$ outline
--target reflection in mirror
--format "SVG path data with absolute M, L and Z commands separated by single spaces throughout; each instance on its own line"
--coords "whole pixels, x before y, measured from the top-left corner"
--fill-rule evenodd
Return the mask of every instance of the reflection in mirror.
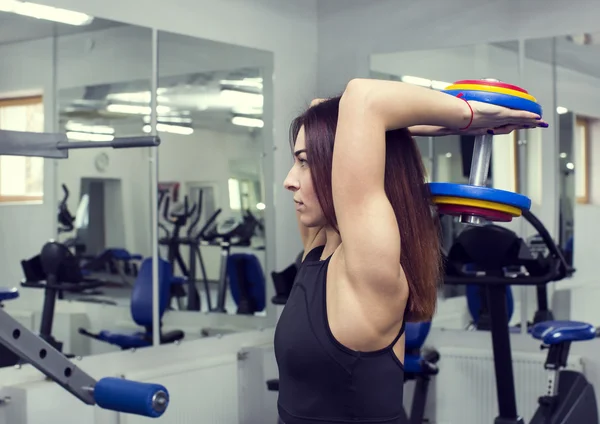
M 518 83 L 519 79 L 518 56 L 517 52 L 518 44 L 515 40 L 503 46 L 488 44 L 481 44 L 444 49 L 421 51 L 411 51 L 372 55 L 370 59 L 371 76 L 375 78 L 400 81 L 425 87 L 436 90 L 442 90 L 455 81 L 469 79 L 495 78 L 507 82 Z M 461 184 L 468 184 L 475 137 L 458 135 L 431 138 L 415 137 L 430 181 L 450 182 Z M 494 136 L 493 149 L 489 171 L 487 185 L 495 188 L 519 192 L 518 157 L 516 134 Z M 443 247 L 447 252 L 465 226 L 449 216 L 442 216 Z M 464 287 L 446 285 L 443 290 L 442 297 L 447 298 L 464 295 L 465 291 Z
M 587 206 L 595 204 L 593 188 L 590 182 L 593 178 L 591 149 L 598 132 L 597 128 L 600 117 L 600 108 L 595 100 L 595 95 L 600 79 L 598 61 L 600 50 L 594 42 L 591 34 L 573 34 L 549 38 L 528 40 L 526 44 L 526 54 L 528 58 L 552 70 L 555 77 L 555 86 L 550 86 L 549 90 L 556 93 L 555 107 L 552 111 L 558 124 L 557 134 L 558 140 L 558 163 L 556 168 L 558 188 L 558 227 L 557 242 L 564 252 L 569 263 L 579 269 L 574 256 L 576 235 L 581 233 L 580 241 L 585 244 L 585 239 L 593 240 L 589 233 L 591 216 L 587 216 L 593 210 Z
M 170 307 L 180 310 L 255 315 L 264 315 L 267 301 L 266 292 L 270 279 L 266 270 L 264 218 L 265 203 L 262 161 L 266 135 L 271 130 L 264 125 L 264 103 L 270 98 L 267 92 L 272 64 L 272 55 L 266 52 L 168 33 L 159 32 L 158 131 L 162 141 L 159 150 L 159 241 L 161 258 L 171 264 L 175 276 Z
M 57 190 L 59 203 L 59 239 L 68 244 L 76 254 L 83 269 L 106 282 L 101 291 L 109 303 L 129 306 L 131 290 L 137 274 L 140 260 L 151 255 L 150 210 L 150 179 L 148 162 L 149 148 L 132 149 L 84 149 L 71 151 L 69 159 L 58 162 L 56 170 Z M 110 141 L 117 137 L 145 135 L 143 120 L 150 115 L 150 95 L 130 100 L 131 93 L 149 92 L 151 81 L 151 33 L 149 29 L 94 19 L 96 26 L 80 33 L 57 36 L 57 61 L 58 131 L 66 133 L 71 142 Z

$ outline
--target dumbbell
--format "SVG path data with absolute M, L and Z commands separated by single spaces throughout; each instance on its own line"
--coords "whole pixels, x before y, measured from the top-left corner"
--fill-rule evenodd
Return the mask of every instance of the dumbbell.
M 492 150 L 493 135 L 482 135 L 476 137 L 474 147 L 468 184 L 460 184 L 437 182 L 428 184 L 432 196 L 440 214 L 458 216 L 461 222 L 476 225 L 481 225 L 491 221 L 496 222 L 510 222 L 514 218 L 522 216 L 522 210 L 529 210 L 531 206 L 531 200 L 526 196 L 508 191 L 486 187 Z M 511 84 L 507 84 L 495 79 L 483 79 L 479 80 L 460 80 L 447 87 L 443 92 L 470 101 L 475 101 L 492 104 L 518 110 L 522 110 L 542 115 L 542 109 L 535 98 L 522 88 Z

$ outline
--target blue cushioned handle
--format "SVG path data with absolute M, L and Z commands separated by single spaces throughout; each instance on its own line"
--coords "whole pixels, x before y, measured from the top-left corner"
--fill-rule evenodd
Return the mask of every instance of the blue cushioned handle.
M 444 90 L 445 93 L 455 96 L 461 95 L 464 100 L 482 102 L 517 110 L 521 110 L 531 112 L 542 116 L 542 106 L 530 100 L 506 94 L 482 91 L 468 90 Z
M 429 189 L 432 196 L 443 196 L 458 197 L 488 201 L 516 207 L 522 210 L 529 210 L 531 206 L 531 200 L 526 196 L 513 192 L 487 187 L 451 183 L 435 182 L 428 184 Z
M 2 301 L 14 299 L 19 297 L 19 293 L 17 288 L 0 288 L 0 301 Z
M 531 333 L 535 339 L 542 340 L 544 344 L 549 345 L 559 344 L 565 342 L 590 340 L 596 338 L 596 330 L 594 326 L 588 323 L 573 321 L 544 321 L 533 326 Z
M 116 378 L 109 377 L 99 380 L 94 388 L 94 397 L 97 405 L 105 409 L 126 413 L 156 418 L 161 416 L 167 408 L 169 401 L 169 397 L 167 389 L 163 385 L 137 382 Z

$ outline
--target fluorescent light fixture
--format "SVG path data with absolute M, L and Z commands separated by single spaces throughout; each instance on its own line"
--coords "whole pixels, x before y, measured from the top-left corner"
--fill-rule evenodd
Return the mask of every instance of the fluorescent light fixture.
M 134 103 L 151 104 L 151 91 L 141 91 L 139 92 L 132 92 L 114 93 L 107 95 L 107 100 L 116 102 L 129 103 Z M 167 99 L 161 95 L 166 92 L 166 88 L 157 88 L 157 102 L 166 102 Z
M 66 133 L 67 137 L 71 140 L 78 141 L 91 141 L 95 142 L 112 141 L 114 138 L 114 136 L 109 134 L 98 134 L 88 133 L 82 132 L 70 131 Z
M 256 209 L 259 210 L 263 210 L 267 207 L 266 206 L 264 203 L 260 202 L 256 204 Z
M 220 80 L 220 84 L 222 85 L 240 87 L 244 87 L 257 89 L 262 90 L 263 88 L 263 80 L 260 76 L 256 78 L 244 78 L 240 80 Z
M 111 135 L 115 133 L 115 129 L 109 126 L 99 125 L 88 125 L 70 121 L 65 125 L 65 130 L 72 132 L 79 132 L 101 134 L 107 134 Z
M 431 83 L 431 88 L 435 89 L 436 90 L 445 90 L 448 86 L 452 85 L 452 84 L 442 81 L 432 80 Z
M 409 76 L 402 76 L 401 79 L 402 82 L 410 84 L 417 85 L 425 87 L 430 87 L 432 81 L 428 79 L 419 77 Z
M 192 119 L 188 117 L 174 116 L 162 116 L 158 119 L 160 119 L 161 123 L 180 124 L 190 124 L 192 123 Z M 151 117 L 149 116 L 144 116 L 143 121 L 148 124 L 151 123 Z
M 263 111 L 263 107 L 241 106 L 235 106 L 231 109 L 233 114 L 240 115 L 262 115 Z
M 88 25 L 92 22 L 94 18 L 86 14 L 81 13 L 59 8 L 16 0 L 0 0 L 0 11 L 16 14 L 29 17 L 57 22 L 70 25 L 79 26 Z
M 150 106 L 133 105 L 123 104 L 110 104 L 106 107 L 107 111 L 114 113 L 131 114 L 150 115 L 152 110 Z M 158 105 L 156 109 L 158 114 L 163 114 L 168 113 L 172 110 L 170 107 Z
M 568 111 L 568 109 L 564 107 L 560 106 L 559 105 L 556 109 L 557 114 L 562 115 L 562 114 L 566 114 Z
M 181 126 L 177 125 L 170 125 L 166 124 L 158 123 L 156 128 L 158 132 L 162 132 L 183 135 L 190 135 L 194 133 L 194 129 L 190 127 Z M 144 125 L 143 130 L 146 133 L 151 133 L 152 129 L 151 125 Z
M 238 116 L 236 116 L 231 119 L 231 123 L 235 125 L 242 126 L 258 128 L 263 128 L 264 124 L 264 122 L 262 119 L 246 117 Z
M 263 106 L 263 94 L 250 93 L 241 91 L 225 89 L 220 92 L 222 100 L 229 104 L 233 106 L 241 107 L 262 108 Z

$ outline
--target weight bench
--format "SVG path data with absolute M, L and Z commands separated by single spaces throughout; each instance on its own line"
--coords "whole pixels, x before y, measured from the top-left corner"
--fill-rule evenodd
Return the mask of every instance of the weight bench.
M 140 326 L 144 327 L 145 331 L 129 333 L 120 333 L 107 330 L 103 330 L 96 334 L 90 332 L 82 328 L 79 329 L 79 333 L 97 340 L 117 346 L 124 350 L 152 346 L 153 337 L 152 326 L 152 259 L 148 258 L 142 261 L 137 278 L 135 280 L 131 296 L 130 307 L 133 320 Z M 159 259 L 159 314 L 161 321 L 167 306 L 170 295 L 172 272 L 170 264 L 166 260 Z M 179 330 L 160 334 L 160 344 L 166 344 L 175 342 L 184 338 L 184 332 Z

